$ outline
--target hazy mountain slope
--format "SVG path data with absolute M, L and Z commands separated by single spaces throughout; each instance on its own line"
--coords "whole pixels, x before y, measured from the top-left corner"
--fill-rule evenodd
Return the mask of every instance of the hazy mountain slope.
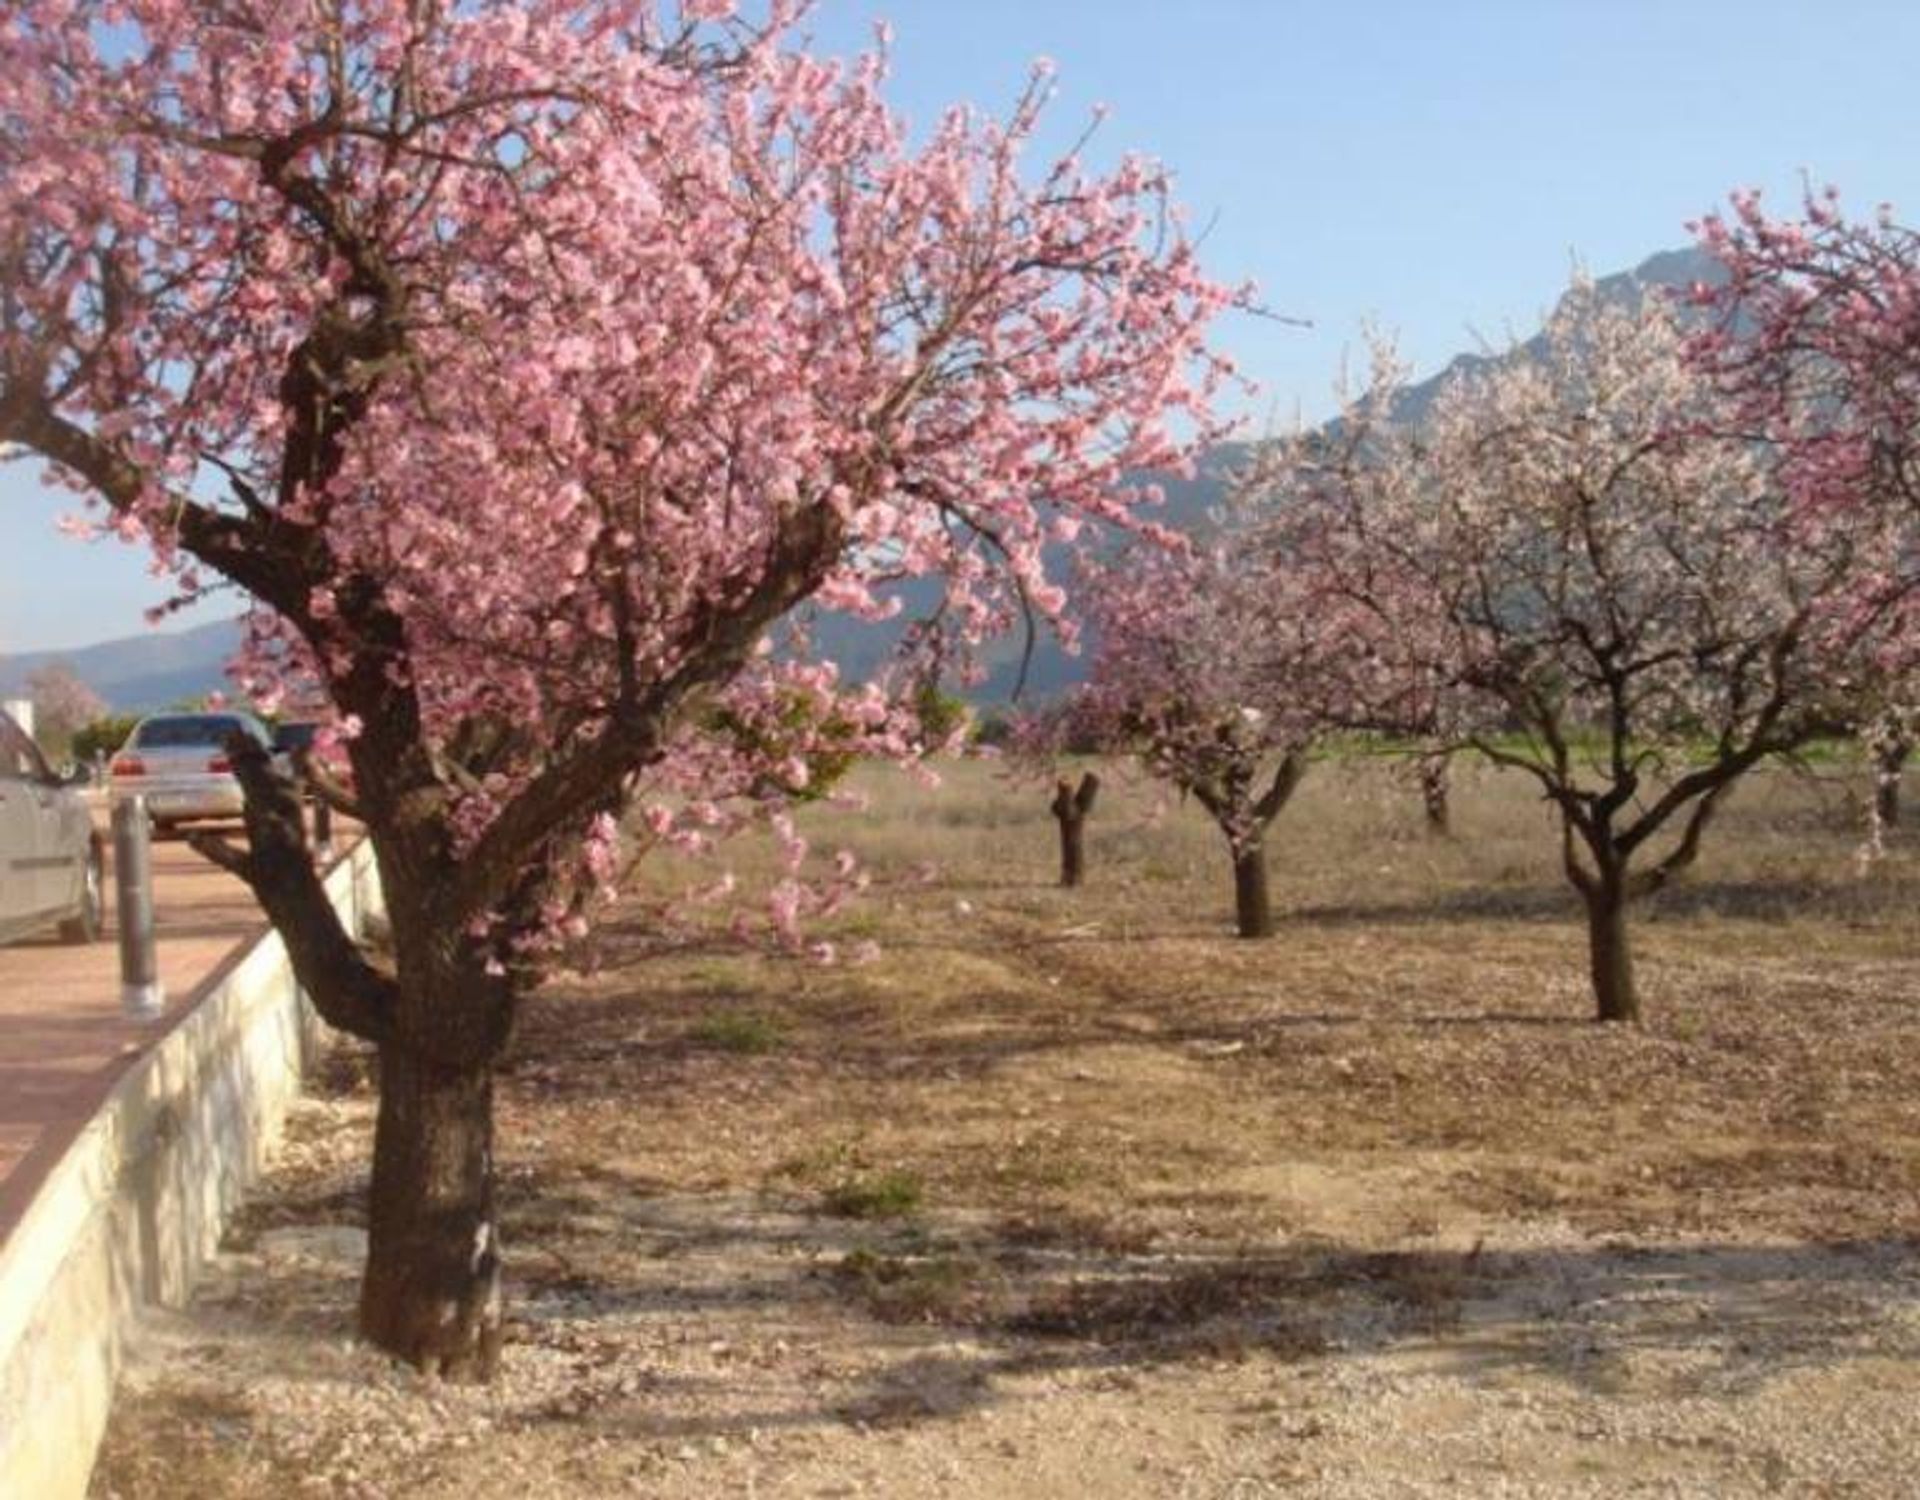
M 877 624 L 813 609 L 803 613 L 816 650 L 838 662 L 849 679 L 866 679 L 884 666 L 909 622 L 930 618 L 938 608 L 944 586 L 940 580 L 923 577 L 896 588 L 903 605 L 893 621 Z M 1244 444 L 1223 444 L 1207 455 L 1194 479 L 1160 478 L 1165 503 L 1144 513 L 1157 524 L 1190 534 L 1204 526 L 1208 513 L 1224 499 L 1228 472 L 1248 457 Z M 1085 656 L 1068 656 L 1045 625 L 1036 628 L 1031 656 L 1027 661 L 1022 696 L 1040 699 L 1055 695 L 1084 677 Z M 1027 637 L 1018 629 L 984 647 L 981 660 L 989 675 L 967 695 L 981 703 L 1007 702 L 1020 682 Z M 1060 578 L 1070 574 L 1073 552 L 1061 545 L 1047 549 L 1049 573 Z
M 241 634 L 238 620 L 223 620 L 177 632 L 146 634 L 116 639 L 72 650 L 27 652 L 0 657 L 0 696 L 25 696 L 27 676 L 45 665 L 66 664 L 117 712 L 141 712 L 228 688 L 223 666 L 237 648 Z
M 939 603 L 939 584 L 925 580 L 901 591 L 905 603 L 900 620 L 881 626 L 837 616 L 819 616 L 814 626 L 815 641 L 854 677 L 866 676 L 882 664 L 900 636 L 901 621 L 927 617 Z M 1203 526 L 1208 515 L 1225 501 L 1229 473 L 1247 460 L 1246 444 L 1227 444 L 1213 452 L 1192 481 L 1167 481 L 1167 507 L 1154 519 L 1189 533 Z M 1600 279 L 1597 288 L 1605 300 L 1636 304 L 1652 290 L 1720 279 L 1718 265 L 1698 250 L 1688 249 L 1659 253 L 1632 270 Z M 1037 636 L 1025 676 L 1024 697 L 1042 701 L 1083 679 L 1088 656 L 1067 656 L 1050 634 L 1043 631 Z M 1436 375 L 1408 387 L 1396 410 L 1398 421 L 1418 425 L 1446 380 L 1517 357 L 1512 350 L 1462 354 Z M 985 654 L 989 677 L 969 695 L 981 703 L 1006 702 L 1019 679 L 1023 636 L 995 642 Z M 1537 336 L 1518 347 L 1522 358 L 1541 344 Z M 1054 564 L 1066 566 L 1065 549 L 1055 549 Z
M 1720 264 L 1699 249 L 1689 248 L 1657 253 L 1632 270 L 1597 279 L 1595 287 L 1602 301 L 1637 307 L 1650 291 L 1687 287 L 1699 282 L 1716 284 L 1725 278 Z M 1416 424 L 1423 418 L 1442 386 L 1451 378 L 1505 362 L 1514 357 L 1513 350 L 1497 349 L 1460 354 L 1437 374 L 1408 388 L 1395 412 L 1400 421 Z M 1543 346 L 1542 337 L 1537 334 L 1517 347 L 1522 354 L 1537 353 Z

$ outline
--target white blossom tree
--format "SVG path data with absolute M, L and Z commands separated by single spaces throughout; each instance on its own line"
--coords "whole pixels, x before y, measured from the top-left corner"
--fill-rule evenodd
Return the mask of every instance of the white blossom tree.
M 1695 860 L 1716 809 L 1745 772 L 1843 721 L 1861 669 L 1862 637 L 1844 595 L 1863 536 L 1848 527 L 1800 528 L 1759 448 L 1725 432 L 1725 413 L 1683 357 L 1684 336 L 1665 304 L 1609 305 L 1578 280 L 1547 324 L 1539 347 L 1449 380 L 1417 434 L 1388 422 L 1398 377 L 1390 362 L 1329 436 L 1302 441 L 1275 470 L 1293 498 L 1327 520 L 1331 585 L 1369 612 L 1371 646 L 1432 683 L 1445 732 L 1497 764 L 1533 777 L 1559 816 L 1563 869 L 1586 907 L 1593 992 L 1601 1021 L 1635 1022 L 1642 1014 L 1625 923 L 1630 904 L 1659 890 Z

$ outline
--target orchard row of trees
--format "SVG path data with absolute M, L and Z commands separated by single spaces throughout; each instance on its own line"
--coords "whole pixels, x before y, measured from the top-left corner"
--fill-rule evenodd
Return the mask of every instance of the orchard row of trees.
M 782 832 L 795 865 L 769 912 L 784 938 L 817 901 L 787 809 L 853 755 L 923 755 L 926 675 L 1021 613 L 1066 623 L 1046 547 L 1118 528 L 1153 536 L 1135 474 L 1180 469 L 1223 430 L 1212 411 L 1233 371 L 1207 347 L 1208 324 L 1238 296 L 1203 276 L 1156 164 L 1028 160 L 1047 88 L 1039 75 L 1002 121 L 955 110 L 916 145 L 883 101 L 884 55 L 832 63 L 795 41 L 802 1 L 522 0 L 474 7 L 405 0 L 22 0 L 0 11 L 0 439 L 91 499 L 103 526 L 148 541 L 187 597 L 228 584 L 254 602 L 241 675 L 255 703 L 327 702 L 354 774 L 329 794 L 365 825 L 391 908 L 391 957 L 361 949 L 323 897 L 292 792 L 244 749 L 248 845 L 198 844 L 253 887 L 323 1018 L 378 1049 L 380 1089 L 359 1322 L 369 1340 L 426 1369 L 479 1378 L 492 1372 L 502 1328 L 491 1087 L 523 996 L 588 923 L 631 829 L 693 847 L 752 808 Z M 1333 436 L 1279 454 L 1267 482 L 1303 502 L 1222 548 L 1158 554 L 1100 586 L 1104 696 L 1215 812 L 1245 870 L 1329 716 L 1477 736 L 1536 775 L 1566 815 L 1568 864 L 1606 935 L 1626 897 L 1690 859 L 1724 783 L 1816 717 L 1812 687 L 1888 635 L 1913 543 L 1916 254 L 1902 230 L 1772 226 L 1748 203 L 1735 226 L 1708 228 L 1733 273 L 1686 368 L 1717 383 L 1739 436 L 1680 417 L 1698 386 L 1665 373 L 1562 406 L 1556 369 L 1466 393 L 1418 454 L 1366 397 Z M 910 634 L 919 659 L 889 683 L 846 685 L 781 624 L 799 603 L 881 616 L 890 582 L 944 579 L 941 613 Z M 1128 691 L 1126 631 L 1171 643 L 1130 656 L 1192 688 Z M 1664 726 L 1688 717 L 1687 736 L 1716 748 L 1697 771 L 1663 756 Z M 1482 730 L 1481 705 L 1504 704 L 1528 737 L 1515 751 Z M 1594 761 L 1571 736 L 1597 722 L 1612 749 Z M 1226 653 L 1213 614 L 1243 622 Z M 1621 946 L 1611 993 L 1631 1004 Z
M 1728 268 L 1725 284 L 1696 288 L 1689 307 L 1661 297 L 1608 302 L 1577 280 L 1535 343 L 1449 379 L 1417 423 L 1403 421 L 1403 373 L 1385 347 L 1334 423 L 1262 450 L 1219 529 L 1185 552 L 1135 548 L 1095 578 L 1089 608 L 1098 645 L 1090 683 L 1039 731 L 1130 750 L 1214 817 L 1231 851 L 1241 934 L 1269 933 L 1263 847 L 1318 738 L 1357 731 L 1387 732 L 1421 747 L 1430 801 L 1449 750 L 1463 747 L 1534 779 L 1558 815 L 1563 869 L 1587 909 L 1592 982 L 1600 1020 L 1639 1019 L 1626 913 L 1696 860 L 1717 806 L 1746 771 L 1824 735 L 1862 732 L 1879 776 L 1878 812 L 1890 818 L 1920 678 L 1909 391 L 1916 348 L 1912 245 L 1903 231 L 1814 219 L 1819 235 L 1772 225 L 1743 199 L 1735 229 L 1710 220 L 1702 236 Z M 1834 264 L 1850 268 L 1844 297 L 1827 285 Z M 1888 342 L 1901 342 L 1908 363 L 1886 359 Z

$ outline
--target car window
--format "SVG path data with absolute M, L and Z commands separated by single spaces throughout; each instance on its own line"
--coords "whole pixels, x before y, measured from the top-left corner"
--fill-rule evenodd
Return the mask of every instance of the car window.
M 300 721 L 280 725 L 274 732 L 274 747 L 284 751 L 295 752 L 309 749 L 313 746 L 318 726 L 316 722 Z
M 237 729 L 243 728 L 242 721 L 233 715 L 178 715 L 144 721 L 137 729 L 134 741 L 135 747 L 147 749 L 218 747 Z
M 37 748 L 32 741 L 10 716 L 0 714 L 0 777 L 28 780 L 43 780 L 49 776 L 48 769 Z

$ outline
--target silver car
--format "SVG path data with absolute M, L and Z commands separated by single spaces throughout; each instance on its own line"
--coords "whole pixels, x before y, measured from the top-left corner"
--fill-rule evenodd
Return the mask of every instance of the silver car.
M 272 738 L 261 721 L 243 712 L 224 710 L 152 715 L 142 720 L 109 764 L 111 794 L 115 805 L 136 794 L 143 796 L 155 834 L 167 834 L 183 822 L 239 819 L 244 809 L 244 793 L 231 767 L 226 744 L 235 732 L 250 736 L 271 753 Z
M 82 944 L 98 937 L 104 920 L 104 846 L 95 833 L 89 809 L 79 789 L 86 779 L 84 771 L 65 776 L 53 773 L 37 745 L 13 718 L 0 710 L 0 941 L 10 941 L 54 925 L 63 940 Z

